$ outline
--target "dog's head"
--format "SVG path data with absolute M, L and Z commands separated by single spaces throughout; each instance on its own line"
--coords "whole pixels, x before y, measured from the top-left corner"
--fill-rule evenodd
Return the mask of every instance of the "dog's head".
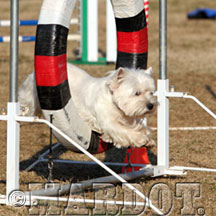
M 108 86 L 112 94 L 113 101 L 119 109 L 123 111 L 126 116 L 137 118 L 142 118 L 145 114 L 153 111 L 156 104 L 156 100 L 154 96 L 155 86 L 154 81 L 152 77 L 152 72 L 153 74 L 152 68 L 145 70 L 123 68 L 119 68 L 113 75 L 112 73 L 111 79 L 108 84 Z

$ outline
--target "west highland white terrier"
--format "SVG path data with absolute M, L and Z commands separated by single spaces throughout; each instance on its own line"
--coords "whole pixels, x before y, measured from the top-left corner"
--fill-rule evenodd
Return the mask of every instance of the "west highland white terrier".
M 109 72 L 108 76 L 101 78 L 96 78 L 91 76 L 81 69 L 71 64 L 68 64 L 68 78 L 70 89 L 74 104 L 81 118 L 88 123 L 89 127 L 100 134 L 103 141 L 113 143 L 117 148 L 132 146 L 138 147 L 145 146 L 153 147 L 155 144 L 151 137 L 151 129 L 142 123 L 142 119 L 149 113 L 153 111 L 157 102 L 154 96 L 155 86 L 152 76 L 152 68 L 145 70 L 122 68 Z M 25 107 L 24 115 L 33 115 L 40 109 L 35 83 L 34 72 L 28 76 L 19 89 L 18 97 L 21 107 Z

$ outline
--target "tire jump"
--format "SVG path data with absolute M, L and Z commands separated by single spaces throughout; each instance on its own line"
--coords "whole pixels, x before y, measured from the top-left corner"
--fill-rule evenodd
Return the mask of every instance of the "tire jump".
M 94 153 L 99 153 L 107 150 L 112 144 L 102 142 L 98 133 L 91 130 L 87 124 L 81 119 L 73 103 L 72 96 L 70 92 L 67 73 L 67 58 L 66 54 L 67 48 L 67 39 L 70 23 L 76 0 L 44 0 L 42 5 L 38 22 L 35 47 L 35 76 L 39 101 L 45 119 L 49 120 L 52 113 L 53 117 L 53 124 L 89 152 Z M 121 67 L 136 68 L 147 69 L 148 45 L 148 39 L 146 19 L 143 0 L 111 0 L 115 16 L 117 32 L 117 59 L 116 68 Z M 77 151 L 73 145 L 68 142 L 58 134 L 54 133 L 55 137 L 66 147 L 74 151 Z

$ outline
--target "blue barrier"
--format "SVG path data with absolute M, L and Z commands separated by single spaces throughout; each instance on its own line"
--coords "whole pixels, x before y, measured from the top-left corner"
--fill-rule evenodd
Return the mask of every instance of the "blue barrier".
M 36 26 L 38 24 L 38 20 L 20 20 L 19 22 L 19 26 Z M 19 36 L 19 42 L 34 42 L 36 37 L 34 36 Z M 10 27 L 10 20 L 0 20 L 0 27 Z M 10 37 L 8 36 L 0 36 L 0 43 L 9 42 L 10 42 Z M 68 40 L 80 40 L 78 36 L 76 35 L 68 35 Z M 78 19 L 74 18 L 76 19 L 71 19 L 71 24 L 77 24 L 79 23 Z
M 38 20 L 20 20 L 19 23 L 20 26 L 33 26 L 38 24 Z

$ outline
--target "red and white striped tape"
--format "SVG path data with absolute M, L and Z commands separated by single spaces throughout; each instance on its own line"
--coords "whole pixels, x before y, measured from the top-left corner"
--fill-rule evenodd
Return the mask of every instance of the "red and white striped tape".
M 149 0 L 144 0 L 144 7 L 146 18 L 147 25 L 148 27 L 148 23 L 149 11 Z

